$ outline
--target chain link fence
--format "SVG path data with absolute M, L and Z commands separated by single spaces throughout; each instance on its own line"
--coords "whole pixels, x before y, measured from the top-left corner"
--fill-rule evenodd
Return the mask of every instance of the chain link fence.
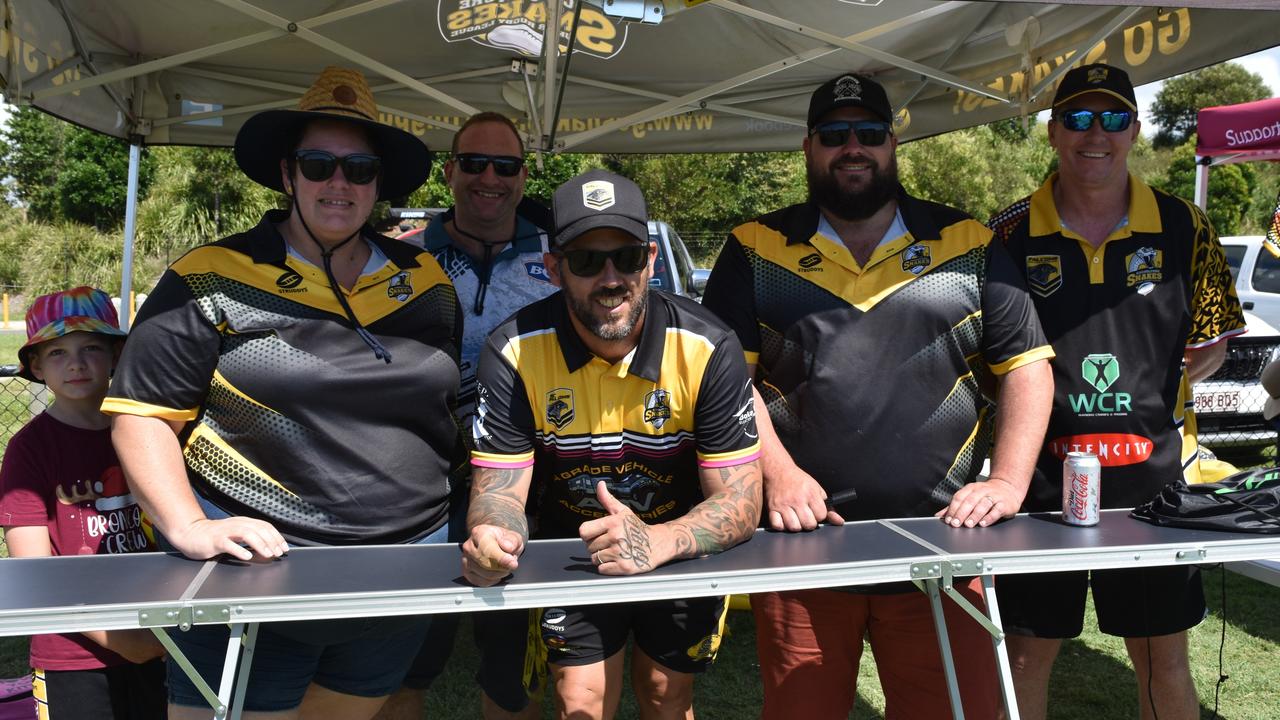
M 1261 383 L 1262 370 L 1280 351 L 1280 336 L 1254 336 L 1250 334 L 1229 339 L 1226 359 L 1214 374 L 1193 387 L 1198 436 L 1201 444 L 1218 454 L 1228 456 L 1257 455 L 1267 448 L 1276 447 L 1277 435 L 1275 424 L 1265 419 L 1263 413 L 1269 394 Z
M 18 365 L 0 365 L 0 453 L 6 448 L 9 439 L 33 417 L 47 407 L 49 396 L 47 389 L 43 384 L 30 382 L 17 376 Z M 0 531 L 0 557 L 8 557 L 7 547 L 4 542 L 2 529 Z

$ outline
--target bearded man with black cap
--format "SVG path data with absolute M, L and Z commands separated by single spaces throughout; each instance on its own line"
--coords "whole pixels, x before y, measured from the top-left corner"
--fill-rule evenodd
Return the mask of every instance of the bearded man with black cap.
M 235 158 L 248 177 L 291 198 L 289 211 L 270 210 L 256 228 L 188 252 L 168 269 L 139 313 L 133 332 L 138 344 L 121 357 L 102 411 L 113 414 L 113 440 L 132 491 L 168 545 L 194 560 L 226 554 L 241 560 L 281 558 L 291 545 L 403 544 L 444 541 L 447 533 L 447 474 L 462 458 L 452 411 L 459 383 L 460 309 L 453 287 L 429 252 L 375 234 L 366 223 L 376 200 L 406 195 L 425 181 L 431 164 L 428 150 L 415 136 L 379 122 L 376 104 L 362 74 L 330 66 L 292 109 L 267 111 L 249 118 L 236 136 Z M 248 718 L 260 713 L 298 712 L 301 718 L 369 718 L 402 680 L 428 626 L 424 618 L 263 624 L 258 638 L 245 703 Z M 198 626 L 173 638 L 205 679 L 219 677 L 228 637 L 227 626 Z M 170 660 L 169 683 L 170 718 L 207 717 L 210 709 L 197 688 Z
M 629 575 L 647 572 L 670 561 L 720 552 L 749 538 L 758 522 L 760 502 L 759 448 L 741 347 L 732 333 L 695 302 L 649 288 L 657 246 L 649 241 L 645 201 L 638 187 L 624 177 L 595 170 L 568 181 L 554 193 L 555 245 L 544 261 L 560 292 L 526 307 L 494 330 L 480 356 L 472 461 L 473 484 L 462 567 L 467 580 L 488 587 L 515 571 L 531 531 L 524 512 L 532 484 L 540 487 L 532 509 L 535 538 L 580 537 L 601 575 Z M 539 625 L 562 718 L 612 718 L 622 689 L 623 653 L 632 634 L 637 650 L 631 654 L 633 686 L 643 717 L 691 717 L 693 677 L 711 664 L 720 643 L 727 598 L 713 597 L 625 605 L 563 606 L 543 609 Z
M 1100 63 L 1076 67 L 1064 75 L 1054 97 L 1047 135 L 1058 156 L 1058 170 L 1035 193 L 998 214 L 990 223 L 1026 277 L 1044 330 L 1058 355 L 1052 363 L 1055 380 L 1053 413 L 1026 501 L 1027 511 L 1060 510 L 1062 463 L 1067 451 L 1096 453 L 1101 464 L 1101 508 L 1128 508 L 1144 503 L 1171 482 L 1199 482 L 1200 471 L 1191 385 L 1210 376 L 1224 361 L 1228 337 L 1244 332 L 1245 324 L 1229 266 L 1209 218 L 1192 203 L 1149 187 L 1129 172 L 1126 159 L 1140 129 L 1134 89 L 1124 69 Z M 1178 566 L 999 576 L 996 585 L 1019 705 L 1023 718 L 1045 718 L 1050 673 L 1063 639 L 1077 637 L 1083 629 L 1086 594 L 1091 591 L 1100 631 L 1123 638 L 1136 672 L 1141 717 L 1180 720 L 1199 718 L 1199 706 L 1189 666 L 1187 632 L 1205 617 L 1206 606 L 1198 567 Z
M 1052 388 L 1046 359 L 1053 355 L 1040 330 L 1021 276 L 989 230 L 960 211 L 912 197 L 898 184 L 892 110 L 883 87 L 867 77 L 845 73 L 820 86 L 811 97 L 805 150 L 810 201 L 771 213 L 734 229 L 714 267 L 703 303 L 737 332 L 756 380 L 767 520 L 775 530 L 812 530 L 821 522 L 935 515 L 956 528 L 988 525 L 1019 510 L 1047 419 Z M 908 583 L 886 586 L 765 593 L 752 596 L 765 700 L 763 718 L 846 717 L 853 706 L 864 633 L 869 637 L 886 697 L 886 717 L 927 718 L 950 717 L 944 674 L 928 598 Z M 965 717 L 997 718 L 999 700 L 991 638 L 958 604 L 943 600 Z M 992 441 L 993 400 L 999 394 L 990 477 L 977 478 Z M 955 586 L 974 606 L 984 606 L 977 580 Z

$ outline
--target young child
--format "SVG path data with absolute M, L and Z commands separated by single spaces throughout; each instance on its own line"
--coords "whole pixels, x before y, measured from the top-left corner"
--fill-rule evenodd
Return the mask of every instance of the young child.
M 26 316 L 28 341 L 18 352 L 21 377 L 47 385 L 54 402 L 11 438 L 0 466 L 0 522 L 11 557 L 32 557 L 136 552 L 154 549 L 143 530 L 140 507 L 131 498 L 110 439 L 110 418 L 98 411 L 125 337 L 109 297 L 99 289 L 83 287 L 38 297 Z M 34 636 L 31 640 L 30 659 L 40 719 L 146 720 L 165 717 L 163 648 L 148 630 L 122 630 Z

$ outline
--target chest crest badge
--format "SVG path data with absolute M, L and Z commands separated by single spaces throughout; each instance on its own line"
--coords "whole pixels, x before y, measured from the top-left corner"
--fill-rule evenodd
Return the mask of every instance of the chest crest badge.
M 1041 297 L 1049 297 L 1063 285 L 1061 259 L 1059 255 L 1028 255 L 1026 259 L 1026 274 L 1029 290 Z
M 546 393 L 546 417 L 548 422 L 558 430 L 563 428 L 572 422 L 575 416 L 573 391 L 568 388 L 556 388 Z
M 1127 286 L 1132 287 L 1148 283 L 1160 283 L 1163 278 L 1163 252 L 1150 247 L 1142 247 L 1133 253 L 1126 256 L 1125 261 L 1127 272 Z
M 918 276 L 931 265 L 932 261 L 928 246 L 923 244 L 918 243 L 909 246 L 902 252 L 902 269 L 913 274 Z
M 403 303 L 413 296 L 413 290 L 408 272 L 400 272 L 390 278 L 388 282 L 388 297 Z
M 668 390 L 659 388 L 647 394 L 645 398 L 645 404 L 644 421 L 652 425 L 659 430 L 671 416 L 670 395 Z

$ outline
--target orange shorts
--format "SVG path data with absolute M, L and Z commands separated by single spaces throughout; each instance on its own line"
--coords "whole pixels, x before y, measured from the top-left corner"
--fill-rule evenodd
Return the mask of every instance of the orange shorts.
M 855 700 L 858 668 L 865 634 L 871 646 L 886 700 L 886 719 L 951 718 L 948 695 L 928 598 L 923 592 L 885 595 L 857 594 L 821 589 L 752 595 L 751 602 L 757 628 L 757 647 L 765 696 L 762 716 L 764 720 L 799 718 L 847 718 Z M 1000 694 L 991 634 L 945 595 L 942 602 L 966 718 L 995 718 L 1000 710 Z M 976 607 L 984 609 L 979 578 L 955 587 Z

